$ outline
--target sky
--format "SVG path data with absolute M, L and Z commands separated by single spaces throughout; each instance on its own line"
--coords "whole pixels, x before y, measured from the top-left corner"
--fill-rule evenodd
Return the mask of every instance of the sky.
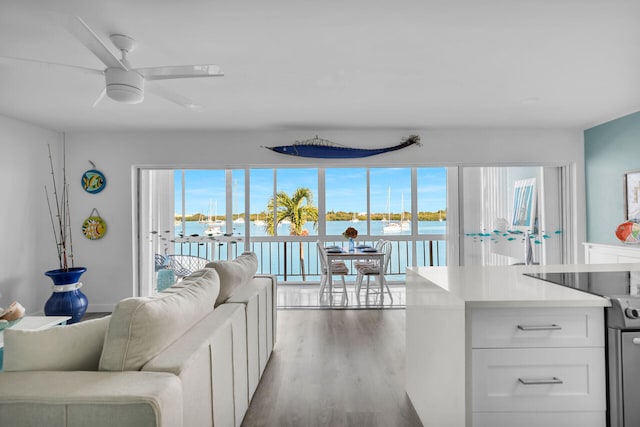
M 215 216 L 224 215 L 226 203 L 226 176 L 224 170 L 185 170 L 185 213 L 190 214 L 198 212 Z M 411 211 L 411 168 L 370 168 L 370 185 L 371 211 L 375 213 L 400 212 L 403 206 L 405 211 Z M 367 212 L 366 191 L 366 168 L 325 168 L 326 211 Z M 446 209 L 446 168 L 418 168 L 417 177 L 418 211 L 434 211 Z M 314 168 L 276 168 L 277 191 L 284 191 L 291 195 L 297 188 L 304 187 L 311 189 L 314 196 L 314 204 L 318 206 L 318 170 Z M 274 169 L 251 169 L 250 174 L 250 189 L 251 213 L 264 211 L 274 191 Z M 232 181 L 234 213 L 244 212 L 244 201 L 245 177 L 244 170 L 232 170 Z M 180 214 L 182 203 L 182 171 L 175 172 L 175 194 L 176 212 Z

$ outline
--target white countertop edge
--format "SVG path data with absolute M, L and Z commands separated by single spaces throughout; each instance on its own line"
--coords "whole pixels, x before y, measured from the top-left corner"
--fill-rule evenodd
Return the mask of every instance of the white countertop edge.
M 582 299 L 576 300 L 562 300 L 558 299 L 540 300 L 513 300 L 491 301 L 469 301 L 465 303 L 465 306 L 469 308 L 494 308 L 517 307 L 521 308 L 532 307 L 610 307 L 611 303 L 608 299 L 596 296 L 592 296 L 595 298 L 591 300 Z M 573 291 L 577 293 L 582 291 Z
M 583 242 L 582 245 L 585 246 L 608 248 L 614 247 L 615 248 L 621 248 L 635 250 L 640 250 L 640 243 L 631 243 L 615 242 L 607 243 L 587 242 Z
M 615 264 L 560 264 L 538 265 L 521 265 L 499 266 L 447 266 L 419 267 L 411 266 L 407 267 L 407 271 L 411 271 L 420 274 L 435 271 L 460 271 L 464 270 L 469 271 L 499 270 L 516 272 L 517 273 L 539 273 L 562 272 L 580 272 L 603 271 L 640 271 L 640 263 L 617 263 Z
M 566 307 L 609 307 L 612 303 L 606 298 L 522 275 L 526 273 L 612 271 L 640 271 L 640 263 L 633 264 L 570 264 L 533 266 L 505 266 L 431 267 L 407 267 L 408 279 L 407 285 L 411 286 L 411 277 L 415 275 L 448 293 L 450 297 L 467 307 Z M 421 291 L 408 288 L 407 292 Z M 456 304 L 451 298 L 449 303 Z

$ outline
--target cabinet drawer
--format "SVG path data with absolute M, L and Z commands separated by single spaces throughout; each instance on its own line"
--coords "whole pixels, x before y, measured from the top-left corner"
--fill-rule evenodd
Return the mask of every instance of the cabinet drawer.
M 604 309 L 599 307 L 592 308 L 529 308 L 507 309 L 474 309 L 471 314 L 472 348 L 543 347 L 565 347 L 604 346 Z
M 605 397 L 605 377 L 604 348 L 551 348 L 549 349 L 484 349 L 472 350 L 472 412 L 480 412 L 523 411 L 527 412 L 546 411 L 604 411 L 606 406 Z

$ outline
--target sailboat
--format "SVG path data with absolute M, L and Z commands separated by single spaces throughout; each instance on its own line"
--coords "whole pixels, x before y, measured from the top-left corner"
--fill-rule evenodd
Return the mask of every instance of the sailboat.
M 353 216 L 350 222 L 352 223 L 356 223 L 360 221 L 356 216 L 355 212 L 354 214 L 353 212 Z
M 252 222 L 257 226 L 263 226 L 265 225 L 265 221 L 261 219 L 260 218 L 260 213 L 256 214 L 256 219 Z
M 234 180 L 233 187 L 233 192 L 234 198 L 233 207 L 237 208 L 238 207 L 237 198 L 237 180 Z M 245 222 L 244 214 L 239 214 L 237 218 L 233 219 L 233 223 L 236 224 L 244 224 Z
M 405 218 L 404 200 L 403 193 L 401 193 L 401 220 L 400 224 L 401 226 L 401 230 L 404 231 L 410 230 L 411 226 L 411 222 Z
M 209 214 L 206 223 L 207 226 L 204 232 L 206 236 L 223 235 L 222 228 L 225 225 L 223 221 L 216 219 L 217 215 L 217 200 L 215 205 L 216 207 L 216 211 L 212 219 L 211 212 L 211 207 L 212 203 L 210 200 Z
M 394 222 L 388 222 L 383 228 L 383 233 L 388 234 L 400 233 L 402 230 L 400 223 Z
M 390 203 L 390 197 L 391 191 L 389 186 L 388 190 L 387 205 L 387 215 L 388 221 L 383 227 L 383 234 L 389 234 L 400 233 L 402 230 L 401 224 L 397 222 L 391 222 Z

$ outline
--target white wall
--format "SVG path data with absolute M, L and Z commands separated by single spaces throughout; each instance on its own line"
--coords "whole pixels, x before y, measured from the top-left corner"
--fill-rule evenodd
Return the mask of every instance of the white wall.
M 409 131 L 393 130 L 349 129 L 317 132 L 290 130 L 272 130 L 240 132 L 190 132 L 124 133 L 102 132 L 73 133 L 67 135 L 67 170 L 71 181 L 90 168 L 89 159 L 107 176 L 106 190 L 94 195 L 85 193 L 79 185 L 72 185 L 71 196 L 73 202 L 72 213 L 80 225 L 95 207 L 107 223 L 108 230 L 104 238 L 94 241 L 85 240 L 78 231 L 75 243 L 77 265 L 87 266 L 88 270 L 83 276 L 84 290 L 89 299 L 89 311 L 110 310 L 117 301 L 134 294 L 133 274 L 134 222 L 132 207 L 135 200 L 132 175 L 135 165 L 195 168 L 229 168 L 251 166 L 403 166 L 504 165 L 508 164 L 527 165 L 551 164 L 558 165 L 575 162 L 578 180 L 578 243 L 584 239 L 584 204 L 583 139 L 581 130 L 437 130 L 421 129 Z M 392 153 L 356 160 L 338 160 L 306 159 L 274 153 L 262 147 L 287 144 L 317 136 L 351 147 L 381 147 L 393 145 L 412 133 L 420 134 L 423 147 L 411 147 Z
M 25 307 L 28 314 L 42 314 L 45 302 L 51 294 L 52 281 L 43 274 L 47 270 L 58 268 L 58 259 L 46 202 L 44 184 L 50 186 L 51 178 L 48 156 L 47 144 L 50 144 L 57 168 L 61 146 L 58 133 L 0 116 L 0 221 L 3 240 L 0 251 L 0 306 L 5 307 L 15 300 L 19 301 Z

